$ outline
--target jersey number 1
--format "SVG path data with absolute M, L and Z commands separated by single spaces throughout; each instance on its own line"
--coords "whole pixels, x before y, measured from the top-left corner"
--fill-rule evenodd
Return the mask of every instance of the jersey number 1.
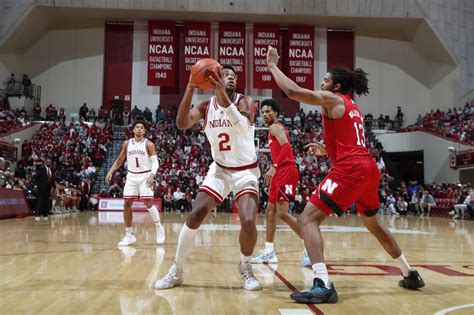
M 222 138 L 222 139 L 219 143 L 219 151 L 229 151 L 231 150 L 231 146 L 228 143 L 230 139 L 228 134 L 226 133 L 222 133 L 218 135 L 219 140 L 220 139 Z
M 135 158 L 136 160 L 136 167 L 139 168 L 140 166 L 139 165 L 139 161 L 137 157 Z
M 364 128 L 362 124 L 358 124 L 357 122 L 354 122 L 354 127 L 356 131 L 357 141 L 357 145 L 365 147 L 365 137 Z M 358 131 L 360 130 L 361 132 Z

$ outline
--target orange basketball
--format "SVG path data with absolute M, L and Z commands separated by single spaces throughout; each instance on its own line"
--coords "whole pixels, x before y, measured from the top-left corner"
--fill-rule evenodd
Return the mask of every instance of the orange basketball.
M 197 61 L 191 70 L 192 76 L 192 83 L 197 85 L 201 89 L 212 89 L 214 88 L 211 81 L 209 77 L 216 68 L 220 67 L 220 64 L 215 60 L 210 58 L 207 58 Z

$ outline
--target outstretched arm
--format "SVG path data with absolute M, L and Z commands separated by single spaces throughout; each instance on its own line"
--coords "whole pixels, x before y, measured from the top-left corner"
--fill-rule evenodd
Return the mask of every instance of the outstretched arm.
M 276 48 L 269 46 L 267 53 L 267 65 L 277 84 L 289 98 L 301 102 L 312 105 L 317 105 L 325 107 L 332 107 L 341 102 L 341 98 L 331 92 L 325 91 L 313 91 L 299 86 L 282 72 L 277 65 L 279 58 Z
M 106 180 L 109 184 L 111 180 L 114 172 L 123 165 L 124 162 L 126 158 L 128 144 L 128 140 L 126 140 L 122 145 L 121 150 L 119 155 L 113 164 L 106 176 Z

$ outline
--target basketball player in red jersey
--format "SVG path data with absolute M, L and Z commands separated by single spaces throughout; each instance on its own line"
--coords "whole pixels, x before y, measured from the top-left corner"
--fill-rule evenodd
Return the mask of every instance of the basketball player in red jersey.
M 279 87 L 291 98 L 297 101 L 322 107 L 324 135 L 326 146 L 319 144 L 310 145 L 310 154 L 328 154 L 333 164 L 331 170 L 316 190 L 298 220 L 312 265 L 314 276 L 313 286 L 310 291 L 293 293 L 290 298 L 300 303 L 337 303 L 338 296 L 333 284 L 329 279 L 323 253 L 323 242 L 320 231 L 320 223 L 329 215 L 333 213 L 340 215 L 354 203 L 362 221 L 367 228 L 377 239 L 390 256 L 400 264 L 403 278 L 398 284 L 402 287 L 415 290 L 425 285 L 418 272 L 410 266 L 390 231 L 380 224 L 376 215 L 379 209 L 378 190 L 380 175 L 377 166 L 365 147 L 364 125 L 361 111 L 349 96 L 352 91 L 359 95 L 369 93 L 367 75 L 360 67 L 353 72 L 343 68 L 331 68 L 321 83 L 321 92 L 301 88 L 284 74 L 277 66 L 279 57 L 276 49 L 270 46 L 267 55 L 267 65 Z
M 299 177 L 299 173 L 296 167 L 295 158 L 290 143 L 288 132 L 284 125 L 280 123 L 277 119 L 280 113 L 280 107 L 278 103 L 271 99 L 266 99 L 261 102 L 261 112 L 265 123 L 269 128 L 269 134 L 268 136 L 272 165 L 265 175 L 264 179 L 266 185 L 270 185 L 267 209 L 266 210 L 266 240 L 265 247 L 258 256 L 252 258 L 251 262 L 255 264 L 262 263 L 277 263 L 278 261 L 273 245 L 276 229 L 275 215 L 277 213 L 284 222 L 302 239 L 302 235 L 296 219 L 288 211 L 290 199 L 294 198 Z M 307 266 L 311 264 L 305 250 L 300 266 Z

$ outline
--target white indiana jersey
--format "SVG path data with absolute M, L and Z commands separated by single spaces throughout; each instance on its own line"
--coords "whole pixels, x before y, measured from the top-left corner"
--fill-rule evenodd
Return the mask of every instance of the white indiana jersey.
M 250 125 L 246 134 L 239 134 L 232 126 L 226 112 L 226 108 L 220 106 L 217 102 L 217 98 L 214 96 L 209 99 L 205 117 L 205 126 L 204 130 L 210 143 L 212 156 L 215 162 L 224 167 L 239 167 L 251 165 L 257 162 L 257 158 L 254 141 L 255 127 L 253 124 Z M 232 101 L 235 105 L 243 98 L 243 94 L 234 93 L 235 95 Z
M 147 145 L 148 140 L 144 137 L 141 142 L 137 143 L 134 138 L 130 138 L 128 142 L 127 151 L 127 168 L 130 173 L 143 173 L 151 171 L 151 165 L 148 154 Z

